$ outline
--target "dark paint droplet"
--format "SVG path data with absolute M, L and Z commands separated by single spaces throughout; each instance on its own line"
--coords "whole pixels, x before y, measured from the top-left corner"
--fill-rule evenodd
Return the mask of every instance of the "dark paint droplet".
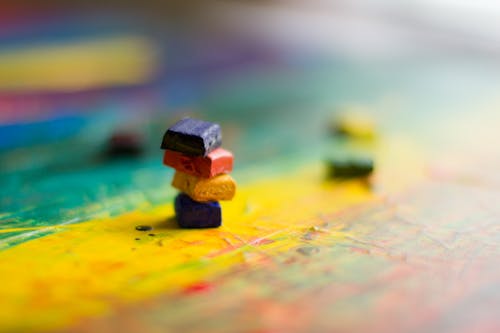
M 140 240 L 140 238 L 135 238 L 136 241 Z
M 151 233 L 147 235 L 153 237 L 156 235 L 152 233 Z
M 319 252 L 319 248 L 315 247 L 300 247 L 302 248 L 298 248 L 297 251 L 298 252 L 303 255 L 308 256 L 310 256 Z
M 143 225 L 139 225 L 138 227 L 137 225 L 135 229 L 139 231 L 149 231 L 153 229 L 151 226 Z

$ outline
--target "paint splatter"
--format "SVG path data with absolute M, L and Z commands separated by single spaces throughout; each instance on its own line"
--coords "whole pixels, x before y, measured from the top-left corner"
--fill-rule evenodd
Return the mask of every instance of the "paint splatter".
M 134 228 L 138 231 L 149 231 L 153 229 L 152 226 L 144 225 L 139 225 Z

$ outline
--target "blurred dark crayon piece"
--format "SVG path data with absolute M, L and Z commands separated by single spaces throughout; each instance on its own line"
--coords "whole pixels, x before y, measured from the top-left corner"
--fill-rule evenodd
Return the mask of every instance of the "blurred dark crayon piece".
M 327 160 L 328 174 L 329 178 L 343 179 L 362 178 L 370 176 L 373 172 L 374 168 L 374 164 L 373 160 L 369 158 L 364 158 L 355 157 L 351 158 L 331 158 Z
M 144 138 L 140 133 L 129 131 L 118 131 L 113 134 L 109 139 L 106 153 L 110 157 L 123 157 L 130 156 L 132 157 L 141 155 L 145 149 L 145 142 Z

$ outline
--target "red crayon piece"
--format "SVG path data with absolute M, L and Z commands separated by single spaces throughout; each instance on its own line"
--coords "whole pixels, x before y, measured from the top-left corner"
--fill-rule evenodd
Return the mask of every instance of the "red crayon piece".
M 165 150 L 163 164 L 185 173 L 191 175 L 203 178 L 210 178 L 223 173 L 231 173 L 233 166 L 233 156 L 231 152 L 221 148 L 217 148 L 211 152 L 206 157 L 200 156 L 190 156 L 182 154 L 182 153 L 170 150 Z

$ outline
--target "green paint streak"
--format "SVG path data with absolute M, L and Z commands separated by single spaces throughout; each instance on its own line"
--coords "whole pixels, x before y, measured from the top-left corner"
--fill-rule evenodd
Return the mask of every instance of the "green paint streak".
M 23 231 L 14 232 L 6 234 L 2 234 L 0 240 L 0 251 L 10 248 L 27 241 L 36 239 L 48 235 L 55 233 L 57 229 L 40 229 L 42 230 L 37 230 L 29 232 Z M 8 237 L 2 237 L 6 235 Z

